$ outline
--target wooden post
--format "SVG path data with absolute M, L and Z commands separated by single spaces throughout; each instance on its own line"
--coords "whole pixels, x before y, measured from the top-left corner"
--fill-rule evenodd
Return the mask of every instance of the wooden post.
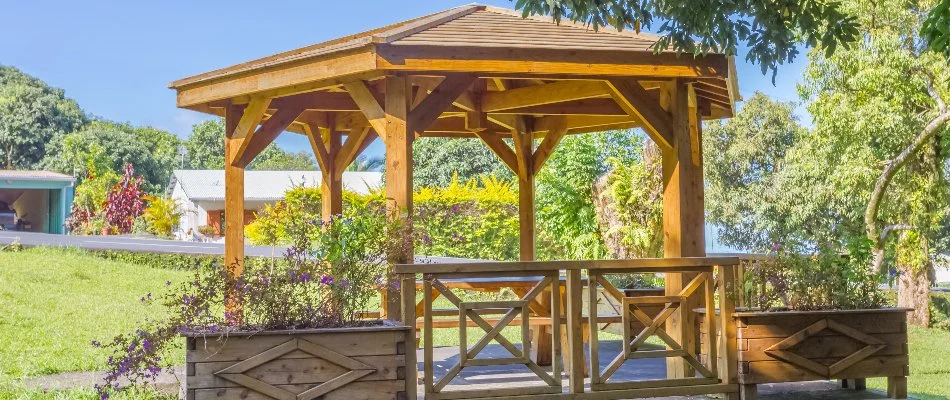
M 230 276 L 235 277 L 243 275 L 244 263 L 244 237 L 243 233 L 244 221 L 244 168 L 232 165 L 231 161 L 235 156 L 245 138 L 236 134 L 238 125 L 243 115 L 243 109 L 237 106 L 229 105 L 226 109 L 225 124 L 226 128 L 225 145 L 225 225 L 225 247 L 224 254 L 225 266 Z M 242 319 L 242 313 L 241 304 L 228 298 L 225 303 L 226 313 L 231 316 L 230 322 L 239 323 Z
M 409 337 L 414 341 L 405 343 L 405 366 L 406 392 L 406 399 L 413 400 L 417 398 L 417 377 L 418 373 L 417 362 L 416 343 L 418 343 L 418 335 L 415 322 L 417 318 L 416 313 L 416 305 L 415 274 L 405 274 L 399 277 L 402 300 L 402 313 L 401 320 L 409 327 L 410 331 Z
M 534 134 L 526 129 L 523 124 L 519 124 L 518 129 L 512 132 L 515 153 L 518 167 L 515 172 L 518 177 L 519 189 L 519 227 L 520 261 L 534 261 L 536 257 L 535 243 L 536 239 L 535 228 L 535 175 L 533 159 Z
M 581 277 L 581 271 L 577 269 L 569 269 L 567 273 L 566 289 L 567 345 L 567 359 L 571 362 L 565 367 L 569 374 L 569 389 L 571 393 L 584 393 L 585 360 L 582 325 L 582 304 L 583 300 L 582 296 L 583 284 Z
M 322 182 L 321 186 L 322 196 L 322 217 L 324 221 L 329 221 L 331 216 L 341 214 L 343 210 L 342 199 L 342 170 L 336 167 L 336 160 L 339 155 L 342 145 L 341 132 L 335 129 L 331 120 L 329 127 L 323 134 L 326 144 L 328 159 L 326 163 L 328 170 L 322 173 Z
M 406 225 L 407 234 L 404 239 L 401 254 L 391 254 L 393 263 L 413 263 L 411 228 L 412 198 L 412 142 L 415 135 L 413 127 L 406 126 L 411 98 L 409 83 L 405 76 L 390 76 L 385 79 L 386 90 L 385 103 L 385 124 L 386 164 L 385 189 L 388 215 L 393 220 L 399 221 Z M 391 318 L 397 318 L 401 315 L 400 310 L 401 306 L 399 288 L 391 282 L 387 288 L 387 301 L 384 307 L 385 314 Z M 414 321 L 401 321 L 407 324 L 414 324 Z
M 710 359 L 711 363 L 718 362 L 718 372 L 721 382 L 725 384 L 738 384 L 738 359 L 737 324 L 733 315 L 735 311 L 735 299 L 739 290 L 735 277 L 736 265 L 731 265 L 719 266 L 720 281 L 719 288 L 719 328 L 720 332 L 719 345 L 719 361 Z M 755 400 L 757 393 L 755 384 L 741 386 L 741 393 L 726 393 L 726 400 L 737 400 L 741 395 L 743 399 Z M 710 305 L 707 309 L 707 314 L 712 314 L 715 308 Z M 712 329 L 711 324 L 708 329 Z
M 680 81 L 674 81 L 670 90 L 672 123 L 671 148 L 663 148 L 663 181 L 664 185 L 663 202 L 664 254 L 666 258 L 705 256 L 704 223 L 704 202 L 702 152 L 700 148 L 701 140 L 698 121 L 695 117 L 695 110 L 689 107 L 690 86 Z M 667 332 L 688 351 L 696 352 L 694 320 L 691 310 L 702 305 L 702 294 L 697 290 L 666 323 Z M 692 368 L 681 358 L 668 358 L 667 363 L 667 378 L 684 378 L 693 376 Z M 666 295 L 676 295 L 696 274 L 666 274 Z

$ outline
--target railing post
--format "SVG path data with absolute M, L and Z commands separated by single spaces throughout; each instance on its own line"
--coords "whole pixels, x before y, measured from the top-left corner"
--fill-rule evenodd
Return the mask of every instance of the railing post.
M 726 384 L 738 384 L 738 367 L 737 328 L 735 319 L 733 315 L 735 311 L 735 300 L 738 293 L 735 272 L 738 265 L 723 265 L 719 267 L 720 277 L 719 294 L 720 310 L 720 353 L 719 376 L 722 382 Z M 740 399 L 737 391 L 726 395 L 729 400 Z M 712 308 L 707 305 L 709 312 L 713 312 Z
M 399 282 L 400 288 L 402 305 L 401 310 L 401 321 L 404 325 L 409 327 L 409 333 L 407 342 L 405 344 L 405 364 L 406 400 L 413 400 L 417 399 L 417 377 L 418 373 L 417 366 L 416 345 L 417 341 L 416 318 L 416 293 L 415 274 L 403 274 L 398 277 L 397 282 Z M 425 345 L 429 346 L 431 344 L 427 343 Z
M 568 269 L 567 273 L 566 292 L 566 302 L 568 350 L 570 364 L 566 366 L 569 372 L 569 387 L 571 393 L 584 393 L 585 356 L 583 347 L 582 316 L 582 285 L 580 269 Z

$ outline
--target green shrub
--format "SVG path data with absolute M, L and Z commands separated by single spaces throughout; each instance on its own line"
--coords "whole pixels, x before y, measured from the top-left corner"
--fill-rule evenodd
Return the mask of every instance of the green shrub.
M 877 308 L 886 304 L 885 296 L 879 288 L 884 279 L 882 275 L 867 271 L 867 254 L 859 249 L 854 250 L 848 255 L 843 255 L 835 249 L 820 248 L 809 254 L 801 254 L 775 246 L 776 252 L 773 257 L 757 261 L 748 265 L 744 273 L 743 291 L 749 307 L 764 310 L 789 309 L 798 310 L 847 309 Z

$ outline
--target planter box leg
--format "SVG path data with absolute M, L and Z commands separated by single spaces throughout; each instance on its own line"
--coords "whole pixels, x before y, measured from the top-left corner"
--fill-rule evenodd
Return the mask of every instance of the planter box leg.
M 907 380 L 906 376 L 893 376 L 887 378 L 887 386 L 888 398 L 895 399 L 907 399 Z
M 853 378 L 851 379 L 840 379 L 841 387 L 845 389 L 850 389 L 858 391 L 862 391 L 866 390 L 866 378 Z
M 740 396 L 739 396 L 741 400 L 757 400 L 758 396 L 757 389 L 757 384 L 741 384 L 740 387 Z

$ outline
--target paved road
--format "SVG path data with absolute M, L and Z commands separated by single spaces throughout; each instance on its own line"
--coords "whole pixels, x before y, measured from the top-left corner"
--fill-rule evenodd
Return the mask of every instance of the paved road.
M 62 235 L 28 232 L 0 231 L 0 245 L 6 245 L 16 241 L 25 246 L 42 246 L 71 247 L 94 250 L 119 250 L 141 252 L 178 253 L 210 255 L 223 255 L 225 245 L 218 243 L 207 243 L 124 236 L 84 236 Z M 250 256 L 263 256 L 280 255 L 284 249 L 279 247 L 261 246 L 246 246 L 246 254 Z
M 224 255 L 224 245 L 220 243 L 207 243 L 124 236 L 84 236 L 62 235 L 27 232 L 5 231 L 0 230 L 0 246 L 6 245 L 16 242 L 26 247 L 40 246 L 69 247 L 93 250 L 117 250 L 124 251 L 212 255 Z M 260 257 L 281 256 L 285 249 L 282 247 L 245 245 L 245 254 L 254 257 Z M 416 257 L 416 263 L 480 262 L 485 260 L 478 260 L 443 257 L 430 257 L 421 255 Z

